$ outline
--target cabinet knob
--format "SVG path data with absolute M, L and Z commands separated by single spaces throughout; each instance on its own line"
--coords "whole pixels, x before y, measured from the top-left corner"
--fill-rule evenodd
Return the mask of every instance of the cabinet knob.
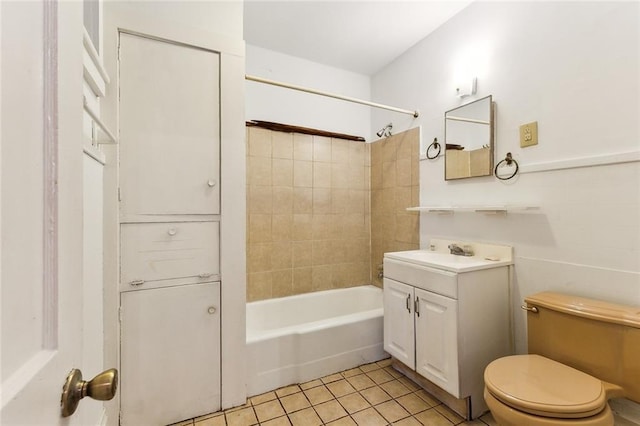
M 207 311 L 208 311 L 209 314 L 215 314 L 217 310 L 216 309 L 214 306 L 210 306 Z
M 215 179 L 209 179 L 207 183 L 207 184 L 209 187 L 213 187 L 216 186 L 216 182 L 217 183 Z
M 168 235 L 173 236 L 177 234 L 177 229 L 173 228 L 170 228 L 168 231 Z

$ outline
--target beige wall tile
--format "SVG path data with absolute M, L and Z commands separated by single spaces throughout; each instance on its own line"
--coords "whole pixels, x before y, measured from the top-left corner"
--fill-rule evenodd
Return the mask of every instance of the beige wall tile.
M 272 186 L 293 186 L 293 160 L 288 159 L 284 159 L 274 158 L 272 161 Z
M 346 212 L 348 207 L 349 201 L 349 191 L 346 189 L 341 189 L 333 188 L 331 191 L 331 207 L 332 205 L 331 213 L 337 214 L 341 214 Z
M 293 214 L 293 188 L 290 186 L 273 186 L 272 189 L 272 212 L 275 214 Z
M 312 243 L 312 263 L 314 266 L 319 265 L 327 265 L 333 263 L 332 246 L 332 240 L 314 240 Z
M 293 232 L 293 214 L 272 215 L 272 231 L 271 229 L 272 238 L 271 236 L 272 241 L 286 241 L 290 242 L 292 240 Z
M 370 167 L 370 186 L 371 190 L 378 190 L 382 188 L 382 167 L 381 162 L 380 164 L 376 164 Z
M 396 193 L 396 189 L 394 186 L 389 188 L 384 188 L 382 191 L 382 196 L 381 203 L 378 209 L 375 209 L 374 212 L 384 214 L 393 214 L 396 210 L 396 205 L 395 201 Z
M 382 162 L 392 162 L 397 160 L 396 152 L 398 148 L 397 146 L 398 136 L 393 136 L 382 141 Z
M 248 127 L 248 136 L 249 146 L 248 155 L 252 156 L 267 157 L 271 158 L 272 142 L 272 132 L 269 130 L 256 127 Z
M 400 187 L 395 187 L 395 204 L 394 209 L 397 214 L 407 214 L 406 208 L 412 206 L 412 200 L 411 193 L 412 191 L 410 186 L 404 186 Z
M 342 230 L 342 234 L 343 238 L 353 238 L 357 239 L 364 238 L 368 238 L 370 233 L 369 222 L 366 218 L 366 214 L 347 214 L 343 216 L 344 222 L 344 226 Z
M 311 240 L 307 241 L 293 241 L 292 245 L 293 251 L 293 267 L 296 268 L 311 266 L 312 264 L 312 250 L 313 244 Z
M 309 161 L 294 160 L 293 165 L 293 186 L 296 187 L 309 187 L 309 188 L 313 186 L 313 162 Z
M 293 156 L 294 160 L 298 160 L 313 161 L 313 136 L 304 134 L 294 133 L 293 138 Z
M 347 239 L 336 239 L 330 240 L 331 254 L 330 263 L 342 263 L 346 261 L 346 257 L 347 253 L 346 245 Z
M 408 158 L 403 159 L 396 160 L 396 186 L 411 186 L 411 161 L 414 159 Z
M 313 185 L 314 189 L 319 188 L 331 188 L 332 184 L 331 177 L 331 163 L 327 163 L 313 162 Z
M 281 242 L 276 242 L 272 243 L 271 265 L 273 270 L 287 269 L 291 269 L 293 265 L 292 244 L 294 244 L 290 241 L 283 241 Z
M 294 214 L 293 219 L 293 237 L 294 241 L 309 240 L 313 239 L 313 224 L 312 220 L 313 216 L 310 214 Z
M 331 166 L 331 188 L 349 188 L 349 170 L 350 166 L 346 163 L 332 163 Z
M 313 160 L 317 162 L 331 162 L 331 138 L 319 136 L 313 136 Z
M 332 141 L 332 155 L 331 159 L 332 163 L 342 163 L 349 164 L 349 145 L 357 142 L 350 141 L 342 139 L 337 139 L 333 138 Z
M 367 152 L 366 148 L 368 144 L 362 142 L 358 142 L 350 141 L 348 145 L 348 162 L 351 166 L 355 168 L 359 168 L 366 165 L 365 162 L 365 157 Z
M 267 186 L 272 186 L 272 167 L 271 158 L 258 157 L 254 156 L 250 156 L 248 159 L 248 164 L 247 168 L 248 180 L 248 185 Z
M 312 290 L 315 291 L 327 290 L 332 288 L 332 277 L 333 267 L 330 265 L 321 265 L 317 266 L 312 266 Z
M 271 215 L 267 214 L 249 214 L 249 225 L 250 243 L 263 242 L 270 242 L 272 237 L 271 232 Z
M 366 208 L 365 200 L 367 199 L 368 191 L 355 189 L 349 189 L 348 192 L 348 200 L 346 206 L 345 213 L 353 213 L 357 214 L 361 213 L 365 213 L 365 206 Z
M 272 157 L 274 158 L 293 159 L 293 133 L 277 132 L 272 132 Z
M 387 161 L 382 163 L 382 188 L 392 188 L 396 186 L 396 161 Z
M 313 188 L 303 188 L 297 187 L 293 189 L 293 210 L 294 214 L 309 214 L 313 213 Z
M 418 234 L 419 230 L 417 227 L 418 223 L 415 215 L 405 214 L 398 214 L 396 217 L 396 231 L 395 240 L 401 242 L 410 243 L 414 242 L 414 235 Z
M 268 271 L 272 269 L 271 257 L 272 253 L 272 243 L 252 243 L 254 244 L 249 244 L 247 254 L 247 268 L 249 273 Z
M 329 214 L 332 212 L 331 197 L 331 188 L 317 188 L 313 187 L 313 214 Z
M 370 148 L 370 165 L 372 166 L 377 165 L 381 165 L 382 163 L 382 141 L 376 141 L 374 142 L 369 144 Z
M 272 293 L 273 297 L 282 297 L 289 296 L 293 294 L 293 273 L 292 269 L 286 269 L 282 270 L 277 270 L 272 272 Z
M 350 273 L 350 264 L 342 263 L 338 264 L 333 264 L 332 279 L 332 288 L 343 288 L 348 287 L 349 281 L 348 281 Z
M 346 173 L 347 171 L 347 187 L 353 189 L 365 189 L 365 167 L 348 167 Z
M 272 276 L 271 272 L 260 272 L 258 273 L 251 273 L 248 275 L 247 296 L 248 301 L 264 300 L 272 297 Z
M 300 294 L 307 293 L 312 291 L 312 267 L 304 267 L 300 268 L 293 268 L 293 290 L 294 294 Z
M 268 214 L 272 214 L 272 188 L 269 186 L 262 186 L 250 185 L 248 188 L 248 213 Z

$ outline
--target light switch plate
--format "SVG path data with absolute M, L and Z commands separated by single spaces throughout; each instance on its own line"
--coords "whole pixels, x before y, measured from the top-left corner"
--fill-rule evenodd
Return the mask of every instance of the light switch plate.
M 535 122 L 528 123 L 520 126 L 519 130 L 520 136 L 520 147 L 526 147 L 538 144 L 538 136 L 537 121 Z

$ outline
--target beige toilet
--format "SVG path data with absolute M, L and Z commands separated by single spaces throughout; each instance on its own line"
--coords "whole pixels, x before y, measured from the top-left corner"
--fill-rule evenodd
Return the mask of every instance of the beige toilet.
M 590 299 L 550 292 L 542 292 L 526 298 L 529 355 L 510 356 L 498 359 L 488 365 L 484 374 L 485 387 L 484 398 L 498 425 L 531 426 L 541 425 L 574 426 L 587 426 L 614 425 L 613 416 L 607 402 L 612 397 L 624 397 L 640 403 L 640 307 L 624 306 Z

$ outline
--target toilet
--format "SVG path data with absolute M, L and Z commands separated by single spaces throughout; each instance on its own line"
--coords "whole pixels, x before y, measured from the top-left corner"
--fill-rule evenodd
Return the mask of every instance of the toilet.
M 551 426 L 614 426 L 613 414 L 608 404 L 609 398 L 624 397 L 640 403 L 640 307 L 627 306 L 553 292 L 543 292 L 527 297 L 523 309 L 527 309 L 528 346 L 529 354 L 504 357 L 493 361 L 486 367 L 484 375 L 484 398 L 496 422 L 504 426 Z

